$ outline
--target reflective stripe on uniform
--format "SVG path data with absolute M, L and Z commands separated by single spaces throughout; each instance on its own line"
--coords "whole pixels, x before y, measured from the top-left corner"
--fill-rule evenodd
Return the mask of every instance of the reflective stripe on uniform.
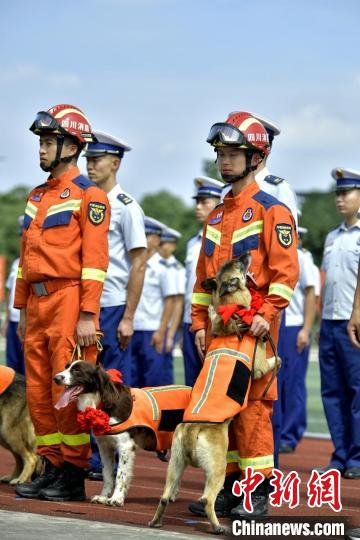
M 84 280 L 88 280 L 86 279 L 104 282 L 106 277 L 106 272 L 98 269 L 88 268 L 82 268 L 81 279 Z
M 28 200 L 24 213 L 33 219 L 35 218 L 38 208 L 33 204 L 29 201 Z
M 257 457 L 251 458 L 243 458 L 239 457 L 239 467 L 244 471 L 247 467 L 251 467 L 256 470 L 262 469 L 273 468 L 274 466 L 274 457 L 271 453 L 271 455 Z
M 279 283 L 272 283 L 269 287 L 269 295 L 277 295 L 289 301 L 290 301 L 293 295 L 294 291 L 289 287 L 283 284 Z
M 212 295 L 211 294 L 203 293 L 194 293 L 192 294 L 191 303 L 193 304 L 197 304 L 201 305 L 208 306 L 211 304 Z
M 22 279 L 23 275 L 22 277 L 22 267 L 18 267 L 17 276 L 18 279 Z
M 69 211 L 75 211 L 80 209 L 81 205 L 81 199 L 73 199 L 75 200 L 70 200 L 60 204 L 50 206 L 48 210 L 47 211 L 46 217 L 56 214 L 60 212 Z
M 60 434 L 62 442 L 69 446 L 74 446 L 86 444 L 90 443 L 90 435 L 87 433 L 80 433 L 78 434 L 74 434 L 70 435 L 64 434 Z
M 232 237 L 232 244 L 240 241 L 252 235 L 257 233 L 261 233 L 263 230 L 263 220 L 259 220 L 252 223 L 240 229 L 234 231 Z
M 75 434 L 71 435 L 64 434 L 57 432 L 59 433 L 54 433 L 40 436 L 36 436 L 36 442 L 38 446 L 46 446 L 59 445 L 63 442 L 69 446 L 75 446 L 84 444 L 88 444 L 90 441 L 90 435 L 86 433 Z
M 36 436 L 36 442 L 38 446 L 50 446 L 54 445 L 61 444 L 61 434 L 59 433 L 54 433 L 40 436 Z
M 249 458 L 241 458 L 238 451 L 228 451 L 226 459 L 227 463 L 238 463 L 240 469 L 244 470 L 248 467 L 252 467 L 256 470 L 262 469 L 273 468 L 274 466 L 274 458 L 272 454 L 271 455 Z
M 206 230 L 206 238 L 212 241 L 216 244 L 220 246 L 221 238 L 221 232 L 215 228 L 209 225 L 207 225 Z

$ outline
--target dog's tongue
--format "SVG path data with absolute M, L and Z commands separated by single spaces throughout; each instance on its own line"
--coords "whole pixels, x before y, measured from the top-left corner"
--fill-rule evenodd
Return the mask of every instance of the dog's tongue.
M 60 397 L 59 401 L 53 406 L 57 409 L 60 409 L 65 407 L 74 399 L 81 389 L 83 387 L 77 386 L 74 387 L 66 388 Z

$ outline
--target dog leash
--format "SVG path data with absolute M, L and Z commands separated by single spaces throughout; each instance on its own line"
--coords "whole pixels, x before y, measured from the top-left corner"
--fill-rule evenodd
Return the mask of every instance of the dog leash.
M 85 350 L 86 352 L 86 347 L 83 348 L 83 357 L 82 354 L 82 347 L 77 341 L 73 349 L 72 354 L 70 361 L 71 364 L 75 361 L 80 360 L 86 361 L 86 357 Z M 99 355 L 102 352 L 103 348 L 101 341 L 101 337 L 103 336 L 103 333 L 97 330 L 96 335 L 96 339 L 95 344 Z

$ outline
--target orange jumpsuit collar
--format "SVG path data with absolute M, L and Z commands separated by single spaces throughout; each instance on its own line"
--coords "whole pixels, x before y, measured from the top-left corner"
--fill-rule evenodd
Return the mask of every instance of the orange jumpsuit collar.
M 252 197 L 256 193 L 260 190 L 258 185 L 255 180 L 254 180 L 241 191 L 238 195 L 234 196 L 231 189 L 225 196 L 223 200 L 225 207 L 229 207 L 233 206 L 242 205 L 245 197 L 247 199 Z
M 77 177 L 80 176 L 81 172 L 77 166 L 73 166 L 63 174 L 58 177 L 55 178 L 50 175 L 47 180 L 47 184 L 52 187 L 53 186 L 58 186 L 58 185 L 63 183 L 67 183 L 71 181 Z

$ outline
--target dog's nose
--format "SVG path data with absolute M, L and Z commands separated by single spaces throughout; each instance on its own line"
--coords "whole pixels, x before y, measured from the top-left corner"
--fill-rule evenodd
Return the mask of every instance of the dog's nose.
M 58 375 L 55 375 L 53 379 L 56 384 L 60 385 L 62 384 L 64 380 L 64 376 L 60 374 L 56 374 Z

